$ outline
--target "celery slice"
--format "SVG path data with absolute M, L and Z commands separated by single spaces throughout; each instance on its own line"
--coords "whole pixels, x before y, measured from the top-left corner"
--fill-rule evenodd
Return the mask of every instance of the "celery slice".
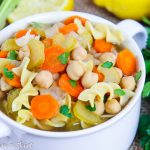
M 20 1 L 21 0 L 3 0 L 0 6 L 0 29 L 2 29 L 6 24 L 6 20 L 7 16 L 11 13 L 18 4 Z

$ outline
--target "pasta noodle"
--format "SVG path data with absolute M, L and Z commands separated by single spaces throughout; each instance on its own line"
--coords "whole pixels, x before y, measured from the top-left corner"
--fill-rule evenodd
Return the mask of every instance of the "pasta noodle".
M 21 75 L 21 83 L 23 87 L 19 94 L 20 95 L 16 98 L 15 99 L 12 104 L 12 111 L 17 111 L 21 109 L 22 105 L 29 109 L 30 107 L 29 101 L 28 98 L 30 96 L 34 96 L 38 95 L 38 91 L 33 87 L 31 81 L 32 83 L 32 81 L 36 75 L 36 73 L 30 72 L 27 68 L 28 65 L 30 60 L 28 57 L 25 57 L 21 65 L 18 67 L 12 70 L 18 75 Z
M 94 39 L 102 39 L 106 38 L 106 41 L 111 43 L 120 45 L 123 40 L 123 37 L 120 31 L 116 29 L 112 28 L 112 27 L 105 24 L 100 24 L 100 23 L 95 25 L 95 28 L 94 25 L 91 25 L 93 24 L 87 21 L 86 24 L 86 29 L 91 32 L 92 36 L 93 34 Z

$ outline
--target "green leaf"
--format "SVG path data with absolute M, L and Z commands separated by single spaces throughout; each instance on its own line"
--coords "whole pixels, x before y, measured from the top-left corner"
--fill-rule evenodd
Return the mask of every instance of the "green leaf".
M 124 91 L 121 89 L 115 89 L 114 92 L 116 95 L 121 96 L 122 96 L 126 94 L 125 91 Z
M 144 59 L 150 59 L 150 50 L 148 49 L 144 49 L 143 48 L 142 53 L 144 57 Z
M 143 92 L 142 93 L 142 97 L 145 98 L 150 96 L 150 81 L 148 82 L 146 82 L 144 86 Z
M 3 68 L 3 72 L 6 77 L 10 79 L 13 79 L 14 77 L 14 76 L 13 72 L 8 70 L 8 68 Z
M 77 81 L 73 80 L 70 79 L 69 82 L 72 87 L 76 87 L 77 85 Z
M 18 54 L 15 50 L 11 51 L 10 51 L 7 58 L 13 60 L 17 60 Z
M 146 25 L 150 25 L 150 21 L 145 15 L 142 19 L 142 20 Z
M 66 105 L 62 105 L 60 108 L 60 113 L 63 114 L 63 115 L 69 117 L 67 118 L 72 118 L 72 114 L 71 114 L 68 106 Z
M 86 106 L 86 110 L 87 109 L 90 111 L 96 111 L 96 105 L 94 103 L 94 107 L 92 107 L 89 105 Z
M 101 66 L 104 68 L 110 68 L 114 65 L 112 64 L 114 63 L 108 61 L 104 62 Z
M 0 0 L 0 4 L 1 4 L 3 0 Z
M 64 65 L 68 63 L 69 58 L 70 54 L 69 52 L 66 52 L 64 53 L 59 56 L 58 57 L 58 58 L 62 65 L 63 63 Z
M 150 60 L 145 60 L 146 73 L 147 74 L 149 74 L 150 72 Z
M 137 82 L 140 78 L 142 74 L 142 71 L 138 71 L 134 76 L 135 81 Z
M 150 138 L 146 143 L 144 149 L 145 150 L 150 150 Z
M 146 143 L 149 139 L 149 137 L 147 136 L 145 136 L 141 138 L 140 141 L 140 145 L 143 149 L 144 148 Z
M 147 136 L 148 136 L 147 130 L 149 129 L 150 121 L 150 115 L 141 115 L 139 123 L 138 132 L 140 137 Z
M 146 46 L 149 50 L 150 48 L 150 34 L 148 34 L 147 44 L 146 42 L 147 45 Z
M 150 27 L 145 27 L 146 30 L 149 35 L 150 33 Z

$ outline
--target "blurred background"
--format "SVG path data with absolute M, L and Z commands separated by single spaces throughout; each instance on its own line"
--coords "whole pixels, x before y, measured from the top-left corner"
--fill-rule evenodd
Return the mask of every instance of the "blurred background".
M 150 20 L 148 19 L 150 16 L 150 0 L 0 0 L 0 29 L 4 28 L 7 25 L 27 16 L 44 12 L 55 11 L 69 11 L 73 10 L 83 12 L 91 13 L 109 20 L 115 23 L 117 23 L 121 20 L 123 19 L 130 18 L 138 21 L 144 25 L 147 30 L 149 37 L 147 41 L 147 46 L 143 51 L 143 55 L 144 55 L 147 72 L 147 77 L 146 82 L 142 96 L 143 96 L 143 100 L 141 110 L 141 117 L 139 129 L 139 133 L 137 133 L 137 135 L 132 145 L 131 146 L 130 150 L 150 150 L 150 97 L 150 42 Z

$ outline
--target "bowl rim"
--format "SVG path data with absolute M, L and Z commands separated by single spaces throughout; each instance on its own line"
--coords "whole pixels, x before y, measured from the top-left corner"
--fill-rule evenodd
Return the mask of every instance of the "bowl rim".
M 21 130 L 28 133 L 36 135 L 45 137 L 62 138 L 66 138 L 70 137 L 81 136 L 89 134 L 102 130 L 111 126 L 117 122 L 129 113 L 136 104 L 138 100 L 140 97 L 144 84 L 146 73 L 145 69 L 144 60 L 141 52 L 135 41 L 130 37 L 128 37 L 128 39 L 137 50 L 136 54 L 137 53 L 138 54 L 142 72 L 142 75 L 139 81 L 138 85 L 140 85 L 137 88 L 134 96 L 123 110 L 115 116 L 107 121 L 103 123 L 90 128 L 76 131 L 63 132 L 45 131 L 28 127 L 20 124 L 10 118 L 6 115 L 0 111 L 0 117 L 5 123 Z M 90 20 L 93 20 L 89 18 L 93 18 L 99 22 L 104 22 L 113 26 L 116 27 L 116 25 L 110 21 L 107 20 L 101 17 L 100 17 L 87 13 L 72 11 L 66 11 L 62 12 L 51 12 L 40 14 L 39 14 L 24 18 L 9 25 L 7 27 L 0 31 L 0 35 L 6 32 L 7 30 L 17 26 L 19 27 L 18 23 L 19 24 L 23 24 L 27 23 L 28 24 L 32 22 L 34 21 L 32 20 L 37 20 L 40 18 L 50 18 L 51 15 L 58 16 L 67 16 L 78 15 L 86 18 Z M 64 19 L 59 19 L 62 20 Z

